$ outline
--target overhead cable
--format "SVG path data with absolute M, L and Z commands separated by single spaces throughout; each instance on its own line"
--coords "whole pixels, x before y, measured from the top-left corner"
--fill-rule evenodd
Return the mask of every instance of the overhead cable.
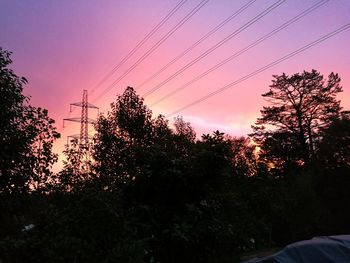
M 131 66 L 118 78 L 109 86 L 100 93 L 93 101 L 97 101 L 98 100 L 114 87 L 118 83 L 124 78 L 142 62 L 150 55 L 164 42 L 172 35 L 186 22 L 201 9 L 205 5 L 210 1 L 208 0 L 203 0 L 195 7 L 180 21 L 169 31 L 156 43 L 145 53 Z
M 256 75 L 286 60 L 291 58 L 300 53 L 305 51 L 310 48 L 336 35 L 350 28 L 350 23 L 348 23 L 331 32 L 306 45 L 280 58 L 268 64 L 233 82 L 226 85 L 221 88 L 202 97 L 174 111 L 165 117 L 170 117 L 180 112 L 204 101 L 230 88 Z
M 91 89 L 90 95 L 94 93 L 98 87 L 99 87 L 109 78 L 134 54 L 137 50 L 142 47 L 145 42 L 149 39 L 167 22 L 187 1 L 188 0 L 182 0 L 161 20 L 138 44 L 119 62 L 119 63 L 102 78 L 100 82 L 98 82 L 92 90 Z
M 151 94 L 159 89 L 171 80 L 173 79 L 198 62 L 205 57 L 214 51 L 228 41 L 252 25 L 272 11 L 286 1 L 287 0 L 279 0 L 260 13 L 252 19 L 236 30 L 217 43 L 213 46 L 208 49 L 196 58 L 177 71 L 166 79 L 141 96 L 145 97 Z
M 250 6 L 255 2 L 258 0 L 251 0 L 228 17 L 207 33 L 197 41 L 194 43 L 188 48 L 169 62 L 155 73 L 140 84 L 136 86 L 138 90 L 147 83 L 156 77 L 184 56 L 191 51 L 209 37 L 220 29 L 229 22 L 236 17 Z
M 305 10 L 276 28 L 242 49 L 236 52 L 229 57 L 207 70 L 179 87 L 168 93 L 150 105 L 150 107 L 154 106 L 158 104 L 168 98 L 174 95 L 180 91 L 188 87 L 204 77 L 210 73 L 216 70 L 239 56 L 243 54 L 252 48 L 265 41 L 285 28 L 294 23 L 303 17 L 322 6 L 330 0 L 321 0 L 315 4 Z

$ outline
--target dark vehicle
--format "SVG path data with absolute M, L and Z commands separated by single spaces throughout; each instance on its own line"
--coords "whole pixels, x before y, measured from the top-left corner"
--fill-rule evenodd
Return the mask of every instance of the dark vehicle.
M 322 263 L 346 263 L 350 262 L 350 235 L 340 235 L 336 236 L 332 236 L 316 237 L 312 239 L 298 242 L 290 244 L 280 251 L 270 256 L 265 257 L 261 258 L 256 257 L 252 259 L 241 262 L 244 263 L 309 263 L 313 262 Z

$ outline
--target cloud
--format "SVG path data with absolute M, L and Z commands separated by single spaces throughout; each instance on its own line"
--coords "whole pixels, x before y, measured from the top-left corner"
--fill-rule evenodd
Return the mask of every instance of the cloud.
M 193 126 L 197 133 L 197 134 L 210 133 L 217 130 L 234 136 L 241 136 L 245 135 L 250 132 L 250 124 L 252 123 L 242 123 L 242 121 L 238 122 L 233 121 L 227 122 L 219 122 L 208 119 L 202 117 L 189 115 L 185 115 L 184 117 L 183 115 L 184 120 L 190 122 L 192 126 Z

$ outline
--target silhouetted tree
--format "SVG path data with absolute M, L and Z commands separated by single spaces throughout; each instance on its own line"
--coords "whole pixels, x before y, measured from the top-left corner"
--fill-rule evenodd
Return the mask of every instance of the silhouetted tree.
M 56 161 L 57 157 L 52 151 L 52 144 L 59 136 L 54 125 L 54 120 L 48 117 L 48 112 L 44 109 L 34 107 L 29 105 L 29 97 L 22 95 L 23 87 L 27 82 L 27 79 L 16 76 L 12 70 L 8 68 L 12 61 L 10 57 L 11 53 L 0 48 L 0 103 L 2 107 L 0 114 L 1 123 L 0 128 L 0 193 L 23 193 L 43 187 L 51 174 L 50 167 Z
M 332 169 L 338 168 L 344 166 L 350 167 L 350 112 L 343 112 L 341 117 L 339 119 L 335 119 L 330 125 L 330 126 L 325 129 L 323 133 L 322 139 L 319 144 L 318 158 L 323 167 L 326 167 Z
M 116 102 L 111 104 L 111 110 L 106 116 L 100 116 L 96 128 L 95 144 L 93 152 L 93 157 L 95 161 L 95 170 L 101 180 L 106 180 L 107 185 L 113 182 L 119 184 L 134 180 L 140 174 L 141 174 L 147 159 L 148 151 L 151 147 L 157 144 L 164 144 L 172 132 L 167 123 L 161 115 L 153 119 L 151 111 L 144 105 L 143 100 L 137 95 L 132 87 L 128 87 L 123 94 L 118 96 Z
M 206 262 L 214 258 L 232 260 L 245 246 L 250 244 L 248 236 L 258 236 L 257 232 L 263 231 L 260 227 L 256 231 L 257 220 L 243 220 L 250 215 L 246 202 L 242 200 L 233 180 L 235 173 L 243 178 L 245 173 L 254 173 L 254 147 L 249 145 L 248 140 L 231 138 L 218 131 L 211 134 L 203 135 L 201 140 L 196 140 L 196 135 L 191 125 L 180 117 L 175 119 L 173 131 L 163 117 L 152 118 L 151 112 L 132 88 L 128 87 L 124 93 L 118 97 L 107 116 L 101 116 L 98 121 L 94 147 L 95 173 L 103 189 L 120 194 L 121 205 L 129 215 L 128 220 L 137 231 L 139 239 L 146 241 L 146 260 L 165 262 Z
M 271 161 L 275 166 L 282 165 L 299 165 L 309 161 L 315 157 L 316 147 L 321 135 L 321 130 L 331 124 L 332 120 L 339 117 L 341 108 L 340 103 L 336 98 L 337 94 L 342 91 L 340 84 L 340 79 L 337 74 L 331 73 L 326 81 L 315 69 L 310 72 L 305 71 L 301 74 L 297 73 L 291 76 L 285 74 L 279 75 L 274 75 L 269 92 L 262 95 L 270 104 L 270 106 L 264 106 L 261 112 L 261 116 L 253 127 L 254 131 L 252 135 L 254 139 L 261 145 L 262 149 L 261 154 Z
M 240 137 L 233 137 L 229 139 L 231 143 L 231 149 L 233 157 L 233 164 L 234 174 L 239 177 L 253 176 L 257 175 L 259 169 L 260 163 L 257 152 L 257 147 L 250 138 Z
M 174 126 L 175 128 L 175 133 L 176 135 L 184 138 L 188 141 L 190 142 L 194 142 L 196 138 L 196 134 L 193 128 L 189 122 L 185 122 L 181 116 L 179 116 L 175 118 Z
M 82 189 L 89 181 L 92 177 L 92 173 L 91 169 L 92 165 L 92 158 L 90 158 L 90 150 L 92 147 L 91 142 L 88 143 L 88 147 L 85 149 L 80 148 L 77 139 L 73 139 L 75 140 L 71 140 L 70 144 L 67 144 L 63 152 L 66 158 L 63 162 L 64 165 L 62 169 L 56 176 L 55 186 L 64 191 L 70 191 Z

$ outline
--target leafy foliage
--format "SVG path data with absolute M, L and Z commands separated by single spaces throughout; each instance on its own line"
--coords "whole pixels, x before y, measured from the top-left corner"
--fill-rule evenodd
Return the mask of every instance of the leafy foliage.
M 90 157 L 90 150 L 92 146 L 90 142 L 88 142 L 88 147 L 84 148 L 79 147 L 78 140 L 75 139 L 65 146 L 65 150 L 63 152 L 67 159 L 63 162 L 64 166 L 60 172 L 54 176 L 54 182 L 53 187 L 62 191 L 68 192 L 77 190 L 82 189 L 87 185 L 92 178 L 91 168 L 92 166 L 92 161 Z
M 49 178 L 51 174 L 50 167 L 56 160 L 57 156 L 52 153 L 52 144 L 59 136 L 54 127 L 54 120 L 48 117 L 47 110 L 28 105 L 29 98 L 22 94 L 23 89 L 23 85 L 27 83 L 27 79 L 16 76 L 12 70 L 7 67 L 11 64 L 10 52 L 0 49 L 0 89 L 1 93 L 0 102 L 3 108 L 0 112 L 0 118 L 2 122 L 0 129 L 1 144 L 0 151 L 0 193 L 26 193 L 33 189 L 37 189 L 42 188 Z
M 337 168 L 350 165 L 350 119 L 349 112 L 343 112 L 341 118 L 335 119 L 323 133 L 323 137 L 319 144 L 319 148 L 318 157 L 323 164 L 322 165 L 328 168 Z
M 269 106 L 264 106 L 254 128 L 253 138 L 262 145 L 262 152 L 275 166 L 286 165 L 296 165 L 307 162 L 315 157 L 316 146 L 321 137 L 321 129 L 329 126 L 332 121 L 340 116 L 340 101 L 336 100 L 336 95 L 343 90 L 340 85 L 340 79 L 337 74 L 331 73 L 326 81 L 322 75 L 314 69 L 310 72 L 305 71 L 301 74 L 298 73 L 291 76 L 285 74 L 273 76 L 272 84 L 269 91 L 263 95 L 271 105 Z
M 22 96 L 22 86 L 26 81 L 17 77 L 7 66 L 10 62 L 8 52 L 2 52 L 1 87 L 6 95 L 8 111 L 0 113 L 6 122 L 0 130 L 4 136 L 0 169 L 2 191 L 6 192 L 0 203 L 0 261 L 11 262 L 237 262 L 242 254 L 285 244 L 317 235 L 341 234 L 349 232 L 350 214 L 347 207 L 350 200 L 349 189 L 350 185 L 349 114 L 341 111 L 340 103 L 335 97 L 341 90 L 339 77 L 332 73 L 326 82 L 316 70 L 290 76 L 275 76 L 269 92 L 262 95 L 273 104 L 262 109 L 262 117 L 258 119 L 253 136 L 255 143 L 249 138 L 228 136 L 218 131 L 197 138 L 192 126 L 180 117 L 176 118 L 172 129 L 162 115 L 155 117 L 132 87 L 128 87 L 111 105 L 111 111 L 99 117 L 91 152 L 94 162 L 81 162 L 84 154 L 75 142 L 65 150 L 67 160 L 63 169 L 48 183 L 49 168 L 55 157 L 51 152 L 52 140 L 58 136 L 46 111 L 28 106 L 28 97 Z M 28 195 L 17 195 L 27 193 L 33 182 L 46 187 L 46 192 L 35 191 Z

